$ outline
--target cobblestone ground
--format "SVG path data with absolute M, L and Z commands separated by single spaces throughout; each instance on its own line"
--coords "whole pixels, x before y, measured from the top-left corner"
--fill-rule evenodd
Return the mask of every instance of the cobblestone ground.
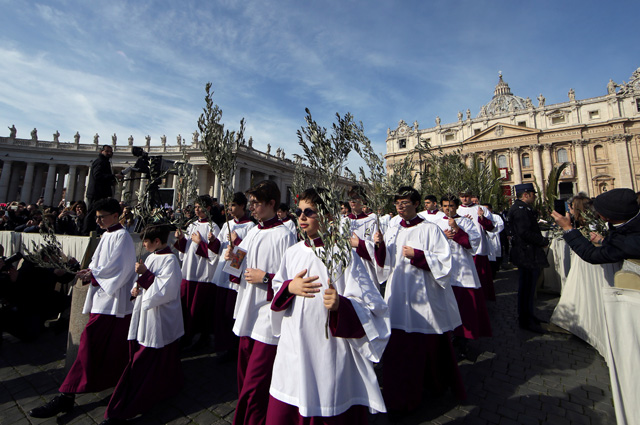
M 489 304 L 494 337 L 472 342 L 471 346 L 477 357 L 476 361 L 464 360 L 459 364 L 468 394 L 468 400 L 459 404 L 450 394 L 424 401 L 422 407 L 412 415 L 401 420 L 400 424 L 554 424 L 614 424 L 615 420 L 608 371 L 605 361 L 592 347 L 572 335 L 562 333 L 536 334 L 518 329 L 516 315 L 517 275 L 515 271 L 501 271 L 496 282 L 497 302 Z M 64 363 L 66 335 L 46 332 L 34 343 L 23 343 L 5 333 L 0 351 L 0 424 L 93 424 L 101 422 L 112 390 L 81 395 L 76 398 L 77 407 L 71 413 L 49 419 L 34 419 L 27 416 L 26 412 L 52 398 L 64 376 Z M 235 362 L 222 362 L 207 350 L 183 356 L 186 384 L 181 394 L 162 403 L 150 413 L 133 421 L 134 424 L 228 424 L 232 422 L 236 401 Z M 537 306 L 542 312 L 540 317 L 549 318 L 558 300 L 556 295 L 539 294 Z M 370 422 L 376 425 L 391 424 L 387 415 L 371 415 Z

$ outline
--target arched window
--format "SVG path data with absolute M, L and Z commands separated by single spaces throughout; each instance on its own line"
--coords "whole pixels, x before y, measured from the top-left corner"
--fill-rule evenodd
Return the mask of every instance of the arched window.
M 522 155 L 522 167 L 525 168 L 530 167 L 530 158 L 529 154 L 526 154 L 526 153 Z
M 498 167 L 501 168 L 506 168 L 508 167 L 507 163 L 507 159 L 506 156 L 501 154 L 501 155 L 498 156 Z
M 557 152 L 557 159 L 559 163 L 569 162 L 568 155 L 567 150 L 564 148 L 559 148 Z
M 601 145 L 596 145 L 594 148 L 594 156 L 596 161 L 605 160 L 606 158 L 606 153 L 604 147 Z

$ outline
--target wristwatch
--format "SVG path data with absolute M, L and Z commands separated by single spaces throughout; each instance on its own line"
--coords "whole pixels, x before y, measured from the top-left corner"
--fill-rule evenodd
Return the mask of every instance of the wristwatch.
M 269 278 L 269 274 L 267 273 L 266 272 L 262 280 L 262 283 L 267 284 L 268 284 L 270 280 Z

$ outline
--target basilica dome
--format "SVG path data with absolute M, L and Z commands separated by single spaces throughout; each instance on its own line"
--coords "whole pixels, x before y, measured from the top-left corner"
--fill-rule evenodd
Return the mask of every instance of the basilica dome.
M 504 82 L 501 73 L 499 76 L 499 81 L 495 88 L 493 97 L 491 101 L 485 105 L 481 107 L 480 112 L 477 117 L 480 118 L 503 114 L 520 110 L 525 110 L 528 106 L 527 101 L 521 97 L 512 94 L 508 84 Z

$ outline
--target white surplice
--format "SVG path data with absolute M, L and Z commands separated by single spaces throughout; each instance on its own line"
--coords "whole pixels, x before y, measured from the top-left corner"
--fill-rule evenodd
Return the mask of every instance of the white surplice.
M 90 285 L 88 290 L 83 309 L 83 314 L 95 313 L 111 315 L 122 317 L 131 313 L 133 309 L 133 304 L 130 300 L 130 292 L 137 275 L 135 271 L 136 253 L 132 238 L 124 228 L 113 231 L 107 231 L 101 237 L 99 243 L 88 267 L 99 286 Z
M 459 216 L 455 218 L 456 223 L 460 229 L 467 233 L 471 248 L 466 248 L 454 240 L 447 238 L 451 249 L 452 257 L 452 269 L 450 275 L 451 279 L 450 281 L 452 286 L 456 286 L 477 289 L 482 287 L 479 278 L 473 259 L 473 247 L 479 243 L 480 235 L 474 223 L 468 218 Z M 451 230 L 449 223 L 449 218 L 444 215 L 434 223 L 443 230 Z
M 365 332 L 365 336 L 361 338 L 346 338 L 325 336 L 325 324 L 329 311 L 324 307 L 323 295 L 328 286 L 328 272 L 323 263 L 304 242 L 300 242 L 285 252 L 281 266 L 274 279 L 274 292 L 278 292 L 285 281 L 292 280 L 301 270 L 308 269 L 307 276 L 318 276 L 322 286 L 314 298 L 294 297 L 287 309 L 281 312 L 272 312 L 273 329 L 280 337 L 269 394 L 283 402 L 297 407 L 301 416 L 337 416 L 355 405 L 368 406 L 372 412 L 386 412 L 372 362 L 379 362 L 390 335 L 390 327 L 387 306 L 367 271 L 363 261 L 352 249 L 352 260 L 340 278 L 333 284 L 338 293 L 350 301 Z
M 141 289 L 141 294 L 136 298 L 128 336 L 128 340 L 136 340 L 144 347 L 161 348 L 175 341 L 184 334 L 184 329 L 180 294 L 181 272 L 178 258 L 173 254 L 158 254 L 152 253 L 145 261 L 145 265 L 150 272 L 154 274 L 153 283 L 146 289 Z
M 191 239 L 191 235 L 198 232 L 205 243 L 208 243 L 208 235 L 210 232 L 217 237 L 220 232 L 220 228 L 214 223 L 196 221 L 190 224 L 184 234 L 186 242 L 184 253 L 180 252 L 179 256 L 182 261 L 182 278 L 188 281 L 195 282 L 212 282 L 213 278 L 221 251 L 217 254 L 207 248 L 207 253 L 208 257 L 206 258 L 196 253 L 198 246 Z
M 470 206 L 459 206 L 457 210 L 457 214 L 464 217 L 468 215 L 476 226 L 481 236 L 480 242 L 474 252 L 474 255 L 488 256 L 490 253 L 490 245 L 487 237 L 486 232 L 478 220 L 478 208 L 482 208 L 484 211 L 484 216 L 493 223 L 493 214 L 485 207 L 474 204 Z
M 219 252 L 219 256 L 223 257 L 225 252 L 229 245 L 229 241 L 228 237 L 229 233 L 229 226 L 231 229 L 231 233 L 235 231 L 238 237 L 243 241 L 247 234 L 255 225 L 255 223 L 249 220 L 238 222 L 234 219 L 224 224 L 218 236 L 218 238 L 221 244 Z M 237 291 L 237 285 L 229 281 L 229 274 L 223 271 L 226 261 L 219 261 L 217 265 L 213 278 L 213 283 L 220 287 Z

